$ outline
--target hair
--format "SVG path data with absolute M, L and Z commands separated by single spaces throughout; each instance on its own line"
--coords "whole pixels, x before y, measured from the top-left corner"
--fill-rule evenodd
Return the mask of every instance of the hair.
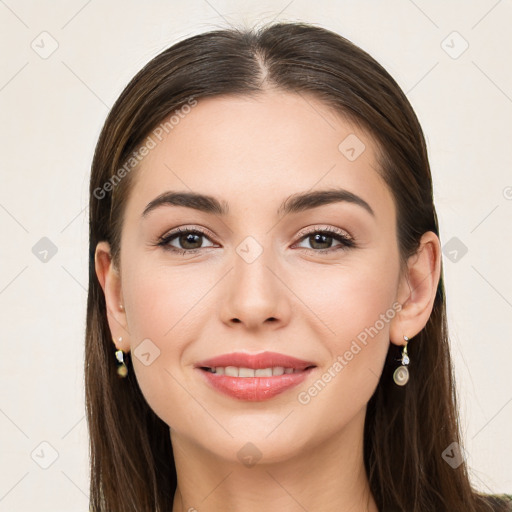
M 193 99 L 227 95 L 253 96 L 273 88 L 284 93 L 310 94 L 361 127 L 377 142 L 378 171 L 391 191 L 396 207 L 397 240 L 402 268 L 418 248 L 421 236 L 429 230 L 439 235 L 428 156 L 422 129 L 406 96 L 388 72 L 367 53 L 335 32 L 307 23 L 278 22 L 256 29 L 217 29 L 179 41 L 148 62 L 126 86 L 109 113 L 98 140 L 93 160 L 90 184 L 89 282 L 85 348 L 85 385 L 87 418 L 90 437 L 90 505 L 92 511 L 171 511 L 177 481 L 168 425 L 154 413 L 144 398 L 134 375 L 130 354 L 124 355 L 129 375 L 121 380 L 116 373 L 115 349 L 108 324 L 105 297 L 95 272 L 95 249 L 99 241 L 109 241 L 113 264 L 121 270 L 120 247 L 124 211 L 137 171 L 125 167 L 154 128 Z M 505 510 L 505 502 L 472 489 L 465 460 L 454 469 L 441 456 L 452 443 L 461 443 L 452 366 L 450 355 L 442 268 L 432 312 L 423 330 L 409 344 L 411 376 L 407 386 L 395 386 L 392 377 L 401 348 L 390 343 L 384 369 L 376 389 L 368 403 L 364 429 L 364 462 L 370 487 L 379 510 L 387 512 L 476 511 Z

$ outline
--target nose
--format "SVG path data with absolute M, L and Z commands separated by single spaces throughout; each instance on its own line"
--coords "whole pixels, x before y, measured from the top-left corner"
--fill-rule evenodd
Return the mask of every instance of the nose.
M 235 253 L 233 260 L 233 268 L 225 280 L 225 286 L 222 297 L 221 316 L 223 322 L 232 327 L 236 324 L 240 324 L 240 328 L 253 331 L 263 328 L 274 329 L 282 328 L 289 323 L 292 306 L 290 302 L 292 293 L 286 283 L 287 279 L 272 254 L 271 249 L 265 248 L 257 258 L 253 260 Z

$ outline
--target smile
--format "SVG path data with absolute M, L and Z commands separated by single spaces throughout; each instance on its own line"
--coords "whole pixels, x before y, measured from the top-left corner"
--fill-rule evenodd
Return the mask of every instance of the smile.
M 239 377 L 243 378 L 256 377 L 269 377 L 295 373 L 300 371 L 293 368 L 275 367 L 271 367 L 258 369 L 246 368 L 240 368 L 233 366 L 229 366 L 225 367 L 204 368 L 207 371 L 220 375 L 225 375 L 231 377 Z
M 207 384 L 215 390 L 236 399 L 248 401 L 262 401 L 270 399 L 303 382 L 316 366 L 314 363 L 281 354 L 270 352 L 264 352 L 257 354 L 237 353 L 225 354 L 196 364 L 195 369 L 199 371 Z

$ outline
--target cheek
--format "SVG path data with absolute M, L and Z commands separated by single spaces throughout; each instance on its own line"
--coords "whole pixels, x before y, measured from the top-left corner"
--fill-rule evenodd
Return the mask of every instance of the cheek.
M 376 261 L 371 260 L 354 262 L 348 261 L 342 266 L 335 268 L 318 269 L 314 272 L 308 272 L 304 279 L 296 278 L 294 288 L 313 314 L 308 317 L 315 318 L 329 342 L 330 351 L 337 353 L 347 347 L 352 339 L 358 338 L 363 342 L 366 333 L 369 339 L 386 338 L 389 331 L 389 324 L 396 312 L 392 307 L 396 297 L 398 277 L 398 271 L 390 265 L 383 263 L 385 257 Z
M 191 334 L 197 322 L 196 314 L 201 310 L 201 301 L 216 282 L 211 273 L 203 272 L 199 269 L 174 266 L 154 265 L 148 267 L 140 266 L 126 272 L 128 279 L 123 282 L 123 293 L 126 297 L 130 336 L 134 337 L 134 342 L 141 337 L 154 339 L 162 351 L 171 341 L 175 353 L 179 340 L 179 333 Z
M 314 325 L 310 329 L 324 332 L 323 344 L 329 355 L 318 377 L 320 381 L 312 388 L 301 388 L 297 401 L 303 405 L 315 402 L 314 408 L 329 408 L 335 403 L 339 405 L 333 414 L 334 423 L 342 421 L 342 416 L 352 414 L 368 401 L 377 386 L 389 346 L 389 333 L 390 325 L 401 306 L 395 301 L 398 276 L 398 270 L 384 263 L 385 258 L 364 264 L 361 260 L 358 265 L 347 265 L 337 271 L 315 274 L 314 279 L 308 278 L 309 286 L 301 285 L 297 295 L 307 298 L 307 305 L 314 313 Z
M 204 325 L 204 311 L 208 291 L 212 289 L 216 282 L 211 273 L 207 276 L 192 268 L 185 272 L 183 267 L 145 266 L 141 264 L 130 268 L 127 263 L 122 285 L 127 315 L 132 362 L 139 386 L 148 404 L 159 417 L 173 428 L 177 418 L 181 418 L 175 412 L 186 410 L 189 415 L 194 405 L 185 389 L 189 389 L 189 383 L 185 381 L 181 366 L 182 358 L 189 344 L 200 337 L 201 326 Z M 198 421 L 201 421 L 201 409 L 197 408 Z

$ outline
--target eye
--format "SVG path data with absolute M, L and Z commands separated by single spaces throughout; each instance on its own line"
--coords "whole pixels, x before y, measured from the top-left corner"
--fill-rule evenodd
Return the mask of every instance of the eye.
M 331 227 L 322 229 L 316 228 L 302 234 L 298 243 L 309 242 L 313 248 L 301 247 L 304 249 L 318 253 L 329 253 L 334 251 L 343 250 L 356 246 L 355 241 L 347 234 L 343 231 L 339 229 Z M 213 243 L 207 246 L 203 246 L 202 239 L 211 240 L 204 231 L 198 228 L 191 228 L 184 227 L 176 229 L 162 237 L 160 237 L 156 245 L 161 246 L 165 250 L 183 255 L 196 253 L 207 247 L 214 247 Z M 332 246 L 333 241 L 339 241 L 338 245 Z M 177 248 L 172 242 L 179 244 Z
M 197 252 L 203 248 L 201 239 L 204 238 L 210 240 L 207 236 L 205 232 L 197 228 L 192 229 L 190 228 L 177 228 L 177 229 L 166 235 L 160 238 L 157 244 L 158 246 L 162 246 L 165 250 L 182 254 L 193 253 Z M 176 247 L 170 243 L 176 241 L 181 247 Z M 207 246 L 211 248 L 214 244 Z
M 306 247 L 305 249 L 319 253 L 326 253 L 341 250 L 345 250 L 356 246 L 355 242 L 350 236 L 340 229 L 330 227 L 332 228 L 316 229 L 303 233 L 303 235 L 299 241 L 311 243 L 312 248 L 310 249 Z M 337 241 L 340 243 L 336 246 L 332 246 L 333 241 Z

